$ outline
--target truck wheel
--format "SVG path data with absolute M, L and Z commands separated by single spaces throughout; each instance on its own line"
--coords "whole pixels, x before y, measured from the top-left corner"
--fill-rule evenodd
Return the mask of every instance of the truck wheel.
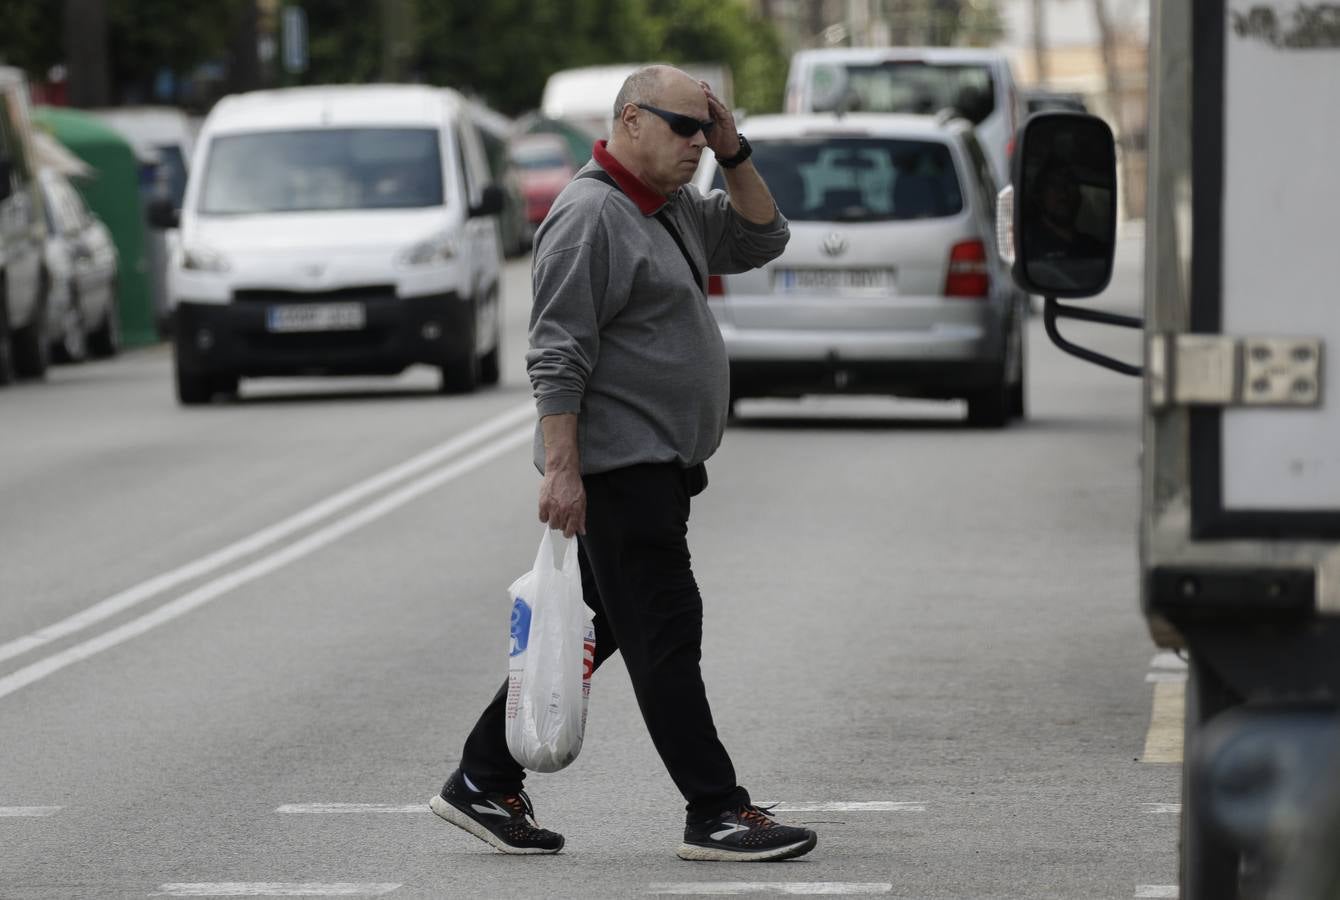
M 1203 810 L 1202 788 L 1192 770 L 1193 751 L 1199 732 L 1211 718 L 1236 703 L 1228 689 L 1208 667 L 1191 656 L 1186 687 L 1179 858 L 1181 900 L 1235 900 L 1239 895 L 1240 860 L 1238 852 L 1215 831 Z
M 1010 416 L 1020 420 L 1027 418 L 1026 384 L 1027 376 L 1026 353 L 1026 345 L 1022 325 L 1020 325 L 1018 336 L 1018 369 L 1016 381 L 1011 384 L 1009 391 Z
M 11 341 L 11 335 L 8 320 L 8 308 L 4 282 L 0 280 L 0 385 L 6 385 L 12 383 L 15 377 Z
M 495 326 L 494 342 L 492 348 L 480 359 L 480 383 L 487 385 L 494 385 L 498 383 L 500 378 L 500 355 L 501 345 L 500 326 Z
M 95 357 L 104 358 L 114 356 L 120 351 L 120 330 L 117 305 L 114 300 L 107 305 L 103 321 L 99 327 L 89 335 L 88 345 L 91 352 Z
M 215 391 L 215 379 L 207 375 L 190 375 L 184 374 L 178 370 L 175 377 L 178 400 L 183 405 L 189 406 L 209 403 Z
M 33 317 L 29 324 L 14 331 L 12 337 L 14 353 L 14 367 L 17 374 L 25 378 L 40 378 L 44 376 L 50 362 L 50 342 L 47 325 L 46 277 L 43 277 L 40 288 L 42 295 L 34 311 Z
M 472 307 L 469 319 L 468 334 L 464 335 L 461 342 L 467 349 L 461 357 L 449 359 L 442 364 L 440 391 L 445 394 L 463 394 L 473 392 L 479 384 L 481 376 L 481 359 L 475 351 L 477 330 L 477 310 Z
M 57 335 L 53 344 L 53 354 L 55 359 L 61 362 L 76 363 L 83 361 L 88 353 L 88 337 L 81 304 L 78 295 L 71 290 L 69 305 L 62 319 L 61 326 L 61 334 Z
M 1003 382 L 982 390 L 970 393 L 967 398 L 968 408 L 967 420 L 969 425 L 977 427 L 998 428 L 1005 426 L 1010 418 L 1011 406 L 1010 387 Z

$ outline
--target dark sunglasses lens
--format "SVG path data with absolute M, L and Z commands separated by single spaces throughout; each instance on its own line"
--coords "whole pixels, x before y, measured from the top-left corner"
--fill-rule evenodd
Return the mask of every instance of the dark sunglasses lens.
M 693 137 L 700 129 L 705 135 L 709 134 L 714 124 L 712 121 L 701 122 L 691 117 L 677 114 L 673 119 L 668 121 L 673 132 L 683 137 Z

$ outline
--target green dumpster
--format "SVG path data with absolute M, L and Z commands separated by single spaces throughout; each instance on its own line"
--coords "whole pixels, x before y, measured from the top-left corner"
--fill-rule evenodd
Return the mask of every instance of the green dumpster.
M 92 177 L 73 180 L 89 208 L 109 229 L 118 252 L 118 305 L 123 344 L 130 346 L 154 343 L 159 340 L 153 301 L 147 254 L 146 229 L 139 188 L 139 164 L 130 144 L 117 133 L 87 114 L 71 109 L 38 106 L 33 112 L 34 125 L 47 131 L 94 170 Z

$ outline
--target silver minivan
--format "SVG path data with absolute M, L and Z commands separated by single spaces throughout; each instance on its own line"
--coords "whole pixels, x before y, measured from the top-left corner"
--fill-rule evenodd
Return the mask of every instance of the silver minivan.
M 833 112 L 837 111 L 912 114 L 935 114 L 948 109 L 971 122 L 991 162 L 997 184 L 1009 182 L 1013 138 L 1022 114 L 1021 100 L 1007 55 L 998 50 L 976 48 L 902 47 L 898 48 L 835 48 L 798 51 L 792 58 L 787 82 L 785 110 L 789 113 Z
M 995 251 L 995 185 L 990 166 L 968 122 L 932 117 L 853 114 L 848 116 L 760 116 L 745 123 L 755 163 L 791 226 L 791 240 L 781 257 L 757 270 L 711 278 L 708 295 L 730 357 L 732 399 L 840 392 L 967 400 L 969 423 L 999 428 L 1025 412 L 1024 336 L 1028 304 Z M 711 154 L 696 178 L 702 191 L 722 184 Z
M 46 302 L 47 275 L 43 263 L 46 234 L 44 212 L 31 139 L 26 80 L 20 70 L 0 66 L 0 384 L 7 384 L 16 377 L 42 377 L 49 362 Z

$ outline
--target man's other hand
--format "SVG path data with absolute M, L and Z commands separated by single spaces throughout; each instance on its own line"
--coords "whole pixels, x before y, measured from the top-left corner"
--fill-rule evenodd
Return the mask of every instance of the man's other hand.
M 547 470 L 542 482 L 539 498 L 539 519 L 554 529 L 562 531 L 565 537 L 571 537 L 575 534 L 585 535 L 586 498 L 583 484 L 579 473 L 570 469 Z

